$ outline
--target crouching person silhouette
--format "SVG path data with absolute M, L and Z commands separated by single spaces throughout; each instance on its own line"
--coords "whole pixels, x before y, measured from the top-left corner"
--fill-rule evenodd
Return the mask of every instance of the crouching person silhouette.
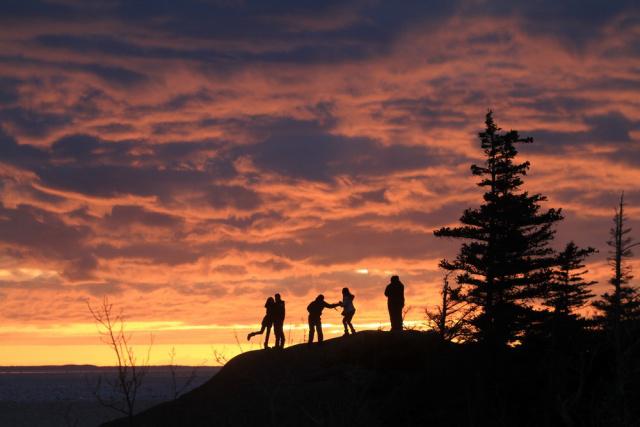
M 273 323 L 275 339 L 275 348 L 284 348 L 285 338 L 283 327 L 284 322 L 285 318 L 285 302 L 281 299 L 281 295 L 276 292 L 275 297 L 274 314 Z
M 275 302 L 273 297 L 269 297 L 266 301 L 265 305 L 266 313 L 262 321 L 261 328 L 259 331 L 249 333 L 247 336 L 247 340 L 256 335 L 261 335 L 266 329 L 266 334 L 265 338 L 264 347 L 265 349 L 269 348 L 268 343 L 272 326 L 274 322 L 274 314 Z
M 356 311 L 353 301 L 356 295 L 351 294 L 348 288 L 346 287 L 342 289 L 343 300 L 339 304 L 343 307 L 342 316 L 343 316 L 344 336 L 349 336 L 349 328 L 352 334 L 356 334 L 356 332 L 351 322 L 353 318 Z
M 402 311 L 405 302 L 404 297 L 404 286 L 397 275 L 391 277 L 390 281 L 385 290 L 385 295 L 388 299 L 388 308 L 391 326 L 391 331 L 403 331 L 403 326 Z
M 324 301 L 324 296 L 320 294 L 308 305 L 307 309 L 309 313 L 308 321 L 309 325 L 309 345 L 313 343 L 314 335 L 317 331 L 317 339 L 318 343 L 323 343 L 323 336 L 321 320 L 322 312 L 324 308 L 336 308 L 341 303 L 329 304 Z

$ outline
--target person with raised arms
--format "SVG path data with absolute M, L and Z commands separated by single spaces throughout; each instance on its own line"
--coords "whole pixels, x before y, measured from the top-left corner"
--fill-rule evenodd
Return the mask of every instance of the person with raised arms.
M 324 296 L 321 294 L 316 297 L 316 299 L 309 304 L 307 308 L 309 314 L 308 318 L 309 328 L 309 345 L 313 344 L 314 333 L 317 333 L 317 339 L 318 343 L 323 343 L 323 336 L 321 318 L 322 312 L 324 308 L 334 308 L 340 305 L 340 303 L 330 304 L 324 300 Z

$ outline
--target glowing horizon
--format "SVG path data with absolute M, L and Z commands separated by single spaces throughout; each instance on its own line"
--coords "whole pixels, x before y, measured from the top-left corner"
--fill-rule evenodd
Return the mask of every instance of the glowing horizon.
M 126 324 L 131 337 L 132 348 L 141 361 L 149 355 L 148 363 L 153 366 L 167 365 L 171 363 L 189 366 L 217 366 L 243 352 L 262 349 L 264 336 L 258 336 L 249 341 L 245 340 L 247 332 L 261 329 L 259 324 L 217 326 L 209 325 L 176 325 L 168 328 L 160 326 L 156 322 L 142 323 Z M 79 365 L 114 366 L 115 362 L 114 355 L 110 347 L 101 341 L 98 336 L 95 324 L 67 325 L 63 330 L 58 330 L 54 339 L 48 344 L 15 344 L 3 345 L 2 363 L 0 367 L 58 365 Z M 191 343 L 183 338 L 167 332 L 183 331 L 190 332 L 205 331 L 213 335 L 220 330 L 225 332 L 221 335 L 232 336 L 233 342 L 213 344 Z M 306 343 L 308 328 L 306 323 L 287 324 L 285 329 L 286 347 Z M 326 340 L 343 335 L 343 325 L 338 322 L 322 323 Z M 355 330 L 389 330 L 389 321 L 377 323 L 354 323 Z M 410 329 L 427 330 L 426 321 L 406 321 L 405 326 Z M 50 333 L 53 328 L 34 329 L 28 332 L 36 334 Z M 172 348 L 176 352 L 174 360 L 170 359 Z M 25 333 L 16 327 L 12 332 Z M 194 340 L 197 341 L 201 338 L 196 335 Z M 46 359 L 41 358 L 46 352 Z M 0 335 L 4 331 L 0 327 Z M 41 362 L 48 359 L 48 363 Z M 92 328 L 94 333 L 89 333 Z

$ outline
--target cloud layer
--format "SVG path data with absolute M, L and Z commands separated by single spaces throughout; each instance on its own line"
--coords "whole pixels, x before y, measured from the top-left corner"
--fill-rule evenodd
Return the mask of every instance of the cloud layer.
M 522 149 L 522 158 L 533 162 L 526 189 L 549 196 L 549 206 L 563 207 L 568 216 L 559 229 L 559 245 L 570 239 L 602 249 L 591 263 L 592 275 L 604 282 L 607 233 L 617 194 L 626 189 L 632 226 L 640 231 L 640 193 L 636 189 L 640 176 L 640 12 L 636 2 L 511 2 L 435 1 L 398 5 L 379 1 L 321 2 L 183 1 L 10 1 L 0 4 L 0 311 L 4 324 L 69 324 L 89 321 L 83 300 L 111 294 L 129 315 L 143 321 L 173 320 L 193 324 L 231 325 L 257 322 L 263 297 L 277 290 L 288 296 L 295 321 L 304 318 L 304 306 L 318 291 L 335 297 L 346 284 L 359 296 L 362 322 L 384 320 L 384 301 L 379 293 L 390 273 L 401 273 L 415 307 L 435 303 L 439 278 L 437 259 L 455 254 L 455 243 L 435 240 L 430 230 L 456 221 L 464 208 L 480 203 L 480 194 L 467 168 L 481 156 L 476 137 L 488 107 L 493 109 L 499 124 L 535 138 L 535 143 Z

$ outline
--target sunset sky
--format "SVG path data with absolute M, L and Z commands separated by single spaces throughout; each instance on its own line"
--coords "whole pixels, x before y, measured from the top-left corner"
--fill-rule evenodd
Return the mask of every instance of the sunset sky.
M 456 223 L 464 208 L 480 205 L 482 192 L 468 168 L 483 159 L 477 136 L 489 107 L 501 128 L 534 137 L 536 143 L 521 147 L 520 158 L 533 164 L 523 188 L 549 196 L 548 207 L 563 207 L 566 219 L 558 226 L 556 248 L 570 240 L 601 249 L 589 260 L 590 278 L 600 281 L 595 292 L 604 291 L 609 273 L 606 242 L 617 197 L 625 190 L 630 225 L 640 239 L 640 8 L 637 1 L 438 1 L 388 2 L 371 0 L 324 2 L 315 1 L 169 0 L 3 0 L 0 4 L 0 365 L 80 363 L 111 364 L 109 350 L 101 344 L 87 306 L 107 296 L 125 315 L 136 342 L 143 345 L 153 333 L 152 363 L 167 363 L 169 348 L 175 345 L 178 363 L 214 364 L 213 349 L 230 355 L 239 351 L 258 347 L 259 337 L 247 346 L 245 335 L 261 321 L 265 297 L 279 291 L 287 303 L 290 342 L 301 342 L 305 333 L 306 305 L 319 293 L 336 302 L 345 285 L 356 295 L 356 329 L 388 328 L 384 288 L 391 274 L 399 274 L 406 287 L 409 320 L 424 324 L 424 308 L 437 303 L 440 281 L 438 259 L 455 256 L 459 243 L 435 238 L 431 230 Z M 325 310 L 328 337 L 341 332 L 339 311 Z

